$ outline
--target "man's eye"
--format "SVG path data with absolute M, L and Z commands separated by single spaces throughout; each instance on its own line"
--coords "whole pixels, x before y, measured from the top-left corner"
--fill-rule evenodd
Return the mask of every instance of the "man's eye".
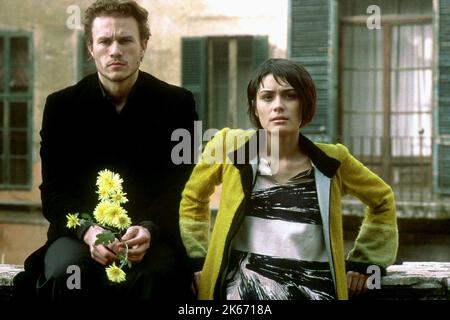
M 271 101 L 272 100 L 272 96 L 268 95 L 264 95 L 266 96 L 262 96 L 262 100 L 267 101 Z

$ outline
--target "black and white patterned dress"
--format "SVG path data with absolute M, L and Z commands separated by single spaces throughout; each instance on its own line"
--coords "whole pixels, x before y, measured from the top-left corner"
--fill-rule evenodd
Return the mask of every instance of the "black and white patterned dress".
M 297 300 L 301 299 L 314 300 L 335 299 L 335 291 L 325 246 L 322 225 L 315 184 L 314 169 L 299 173 L 286 183 L 280 184 L 270 175 L 258 175 L 251 197 L 249 211 L 232 243 L 232 247 L 226 279 L 226 296 L 228 300 Z M 271 171 L 267 162 L 261 159 L 258 170 L 266 174 Z

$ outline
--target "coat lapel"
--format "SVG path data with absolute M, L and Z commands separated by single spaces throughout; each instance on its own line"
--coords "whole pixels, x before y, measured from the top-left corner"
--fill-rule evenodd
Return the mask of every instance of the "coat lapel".
M 327 255 L 334 283 L 336 288 L 336 280 L 333 260 L 332 253 L 330 233 L 330 203 L 331 183 L 331 179 L 325 175 L 313 164 L 314 168 L 315 180 L 318 202 L 322 221 L 322 225 L 324 237 L 325 246 L 327 251 Z

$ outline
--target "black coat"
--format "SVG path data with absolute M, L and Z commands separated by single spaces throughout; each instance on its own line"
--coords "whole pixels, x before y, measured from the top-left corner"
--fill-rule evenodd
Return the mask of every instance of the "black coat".
M 38 275 L 43 269 L 43 258 L 46 249 L 56 238 L 66 235 L 81 239 L 85 229 L 74 230 L 66 228 L 66 214 L 80 212 L 92 213 L 98 201 L 95 184 L 98 171 L 106 169 L 119 173 L 124 180 L 123 187 L 129 200 L 124 206 L 134 225 L 141 225 L 150 229 L 153 241 L 168 241 L 182 247 L 179 233 L 178 214 L 181 193 L 194 165 L 175 165 L 171 160 L 171 151 L 178 141 L 171 141 L 172 132 L 178 128 L 185 128 L 193 134 L 194 121 L 197 117 L 192 93 L 184 89 L 166 83 L 144 72 L 140 71 L 137 81 L 128 98 L 127 103 L 119 114 L 101 89 L 97 73 L 87 76 L 75 85 L 56 92 L 48 96 L 44 110 L 41 137 L 42 183 L 40 187 L 41 193 L 43 214 L 50 223 L 47 243 L 25 260 L 25 271 Z

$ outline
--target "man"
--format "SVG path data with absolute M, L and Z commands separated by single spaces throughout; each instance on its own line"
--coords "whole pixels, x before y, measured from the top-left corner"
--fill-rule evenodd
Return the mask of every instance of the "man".
M 112 0 L 98 0 L 88 8 L 85 14 L 85 30 L 88 49 L 94 60 L 98 72 L 86 77 L 75 85 L 49 95 L 44 110 L 41 134 L 42 183 L 40 187 L 44 215 L 50 222 L 47 244 L 29 257 L 25 263 L 26 272 L 16 279 L 18 295 L 21 295 L 20 285 L 28 280 L 38 277 L 35 287 L 39 295 L 56 299 L 78 296 L 84 297 L 112 295 L 143 299 L 180 299 L 189 298 L 191 275 L 187 267 L 186 254 L 179 235 L 178 212 L 181 192 L 193 167 L 185 165 L 174 166 L 170 156 L 175 142 L 171 142 L 171 133 L 178 128 L 184 128 L 192 132 L 197 117 L 192 92 L 173 86 L 139 70 L 150 34 L 147 11 L 134 1 Z M 96 236 L 104 229 L 94 224 L 71 230 L 66 227 L 66 213 L 92 212 L 98 202 L 95 186 L 97 173 L 104 168 L 120 174 L 124 181 L 123 186 L 129 200 L 125 206 L 133 224 L 119 241 L 129 247 L 128 258 L 134 264 L 128 271 L 125 284 L 113 285 L 106 279 L 105 267 L 118 259 L 119 245 L 95 245 Z M 67 280 L 71 274 L 67 268 L 74 265 L 81 269 L 81 289 L 68 289 Z

